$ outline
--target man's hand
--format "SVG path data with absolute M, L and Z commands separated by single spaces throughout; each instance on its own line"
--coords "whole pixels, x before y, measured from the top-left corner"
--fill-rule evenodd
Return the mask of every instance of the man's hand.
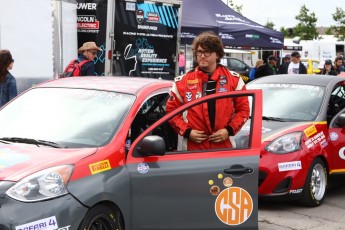
M 190 140 L 196 143 L 200 143 L 207 139 L 207 135 L 203 133 L 205 132 L 204 131 L 194 130 L 192 129 L 190 134 L 189 139 Z
M 229 135 L 227 129 L 223 128 L 224 129 L 221 129 L 214 133 L 209 136 L 209 141 L 212 142 L 219 143 L 224 141 L 228 139 L 229 137 Z

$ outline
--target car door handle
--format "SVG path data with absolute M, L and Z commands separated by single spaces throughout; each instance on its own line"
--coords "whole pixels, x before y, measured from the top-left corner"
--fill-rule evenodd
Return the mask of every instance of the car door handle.
M 253 169 L 249 167 L 245 167 L 241 168 L 234 168 L 224 169 L 224 173 L 227 174 L 243 174 L 252 173 L 253 171 Z

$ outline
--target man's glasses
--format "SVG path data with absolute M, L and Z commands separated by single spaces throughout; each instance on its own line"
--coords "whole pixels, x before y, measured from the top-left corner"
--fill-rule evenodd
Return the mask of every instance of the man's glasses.
M 211 53 L 210 51 L 205 51 L 197 50 L 196 52 L 195 50 L 195 55 L 200 57 L 202 54 L 206 57 L 208 57 L 212 54 Z
M 89 50 L 87 51 L 93 54 L 93 55 L 97 55 L 97 52 L 93 51 L 89 51 Z

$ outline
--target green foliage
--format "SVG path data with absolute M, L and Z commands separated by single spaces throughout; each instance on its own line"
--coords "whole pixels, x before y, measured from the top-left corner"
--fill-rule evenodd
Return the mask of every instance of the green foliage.
M 325 32 L 326 35 L 333 35 L 333 31 L 331 27 L 329 27 Z
M 345 12 L 342 8 L 338 7 L 336 7 L 336 11 L 333 15 L 332 13 L 333 19 L 337 25 L 335 25 L 331 26 L 331 29 L 335 32 L 335 36 L 339 39 L 337 40 L 345 41 Z
M 242 15 L 242 13 L 243 5 L 237 5 L 232 1 L 234 0 L 227 0 L 227 5 L 238 13 Z
M 273 30 L 274 30 L 274 28 L 275 24 L 271 21 L 267 20 L 266 25 L 265 23 L 265 27 L 269 28 Z
M 293 36 L 298 36 L 303 40 L 310 40 L 317 39 L 319 35 L 316 28 L 317 17 L 316 17 L 314 12 L 309 13 L 309 9 L 307 9 L 305 5 L 302 5 L 299 14 L 294 18 L 299 21 L 299 22 L 295 28 L 294 26 L 293 32 Z
M 280 32 L 281 32 L 283 33 L 285 38 L 292 38 L 294 37 L 294 33 L 293 28 L 289 28 L 282 27 L 280 28 Z

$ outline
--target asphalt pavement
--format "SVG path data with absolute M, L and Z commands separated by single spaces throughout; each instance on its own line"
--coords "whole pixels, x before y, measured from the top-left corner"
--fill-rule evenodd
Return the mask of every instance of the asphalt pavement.
M 259 229 L 262 230 L 345 230 L 345 185 L 342 181 L 343 184 L 332 188 L 328 190 L 324 202 L 321 206 L 312 208 L 304 207 L 300 206 L 294 202 L 277 202 L 259 201 Z

